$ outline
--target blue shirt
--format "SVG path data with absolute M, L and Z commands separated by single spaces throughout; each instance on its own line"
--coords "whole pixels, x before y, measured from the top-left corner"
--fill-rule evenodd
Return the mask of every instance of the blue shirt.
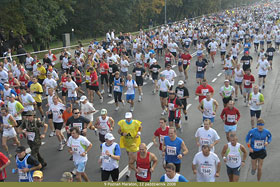
M 180 175 L 177 182 L 189 182 L 184 176 Z M 160 178 L 160 182 L 165 182 L 165 175 L 164 175 Z
M 249 131 L 246 137 L 246 143 L 248 144 L 250 139 L 250 144 L 253 151 L 259 151 L 265 149 L 264 143 L 266 142 L 270 143 L 272 139 L 272 136 L 269 130 L 265 129 L 262 130 L 264 131 L 259 131 L 258 128 L 254 128 Z
M 181 160 L 176 157 L 180 154 L 181 154 L 181 145 L 183 141 L 181 138 L 177 137 L 176 138 L 174 141 L 171 141 L 169 136 L 165 136 L 164 139 L 164 143 L 166 148 L 165 153 L 165 158 L 166 162 L 170 163 L 179 164 L 181 163 Z
M 4 91 L 4 87 L 2 83 L 0 83 L 0 91 Z
M 244 52 L 250 51 L 249 50 L 251 46 L 251 44 L 249 43 L 245 43 L 244 46 Z

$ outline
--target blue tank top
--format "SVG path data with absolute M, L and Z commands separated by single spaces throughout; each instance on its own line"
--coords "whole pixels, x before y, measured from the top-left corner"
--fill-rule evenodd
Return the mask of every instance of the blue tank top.
M 16 163 L 18 170 L 19 178 L 19 182 L 33 182 L 33 177 L 32 179 L 33 173 L 34 171 L 29 172 L 25 173 L 21 171 L 25 168 L 32 168 L 33 166 L 28 164 L 27 161 L 28 157 L 29 159 L 30 154 L 27 154 L 23 160 L 21 162 L 18 157 L 17 155 L 16 158 Z
M 182 139 L 178 137 L 173 141 L 171 141 L 169 136 L 165 136 L 164 138 L 164 142 L 166 147 L 165 154 L 165 158 L 166 162 L 170 163 L 179 164 L 181 163 L 181 160 L 176 157 L 180 154 L 181 154 L 181 145 L 183 140 Z
M 116 84 L 119 84 L 121 83 L 121 80 L 120 82 L 121 78 L 118 79 L 114 78 L 114 91 L 117 92 L 122 92 L 123 86 L 119 85 Z

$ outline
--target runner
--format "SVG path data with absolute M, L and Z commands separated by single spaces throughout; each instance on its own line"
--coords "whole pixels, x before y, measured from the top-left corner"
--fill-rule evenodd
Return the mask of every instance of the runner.
M 224 123 L 224 129 L 226 133 L 227 140 L 229 143 L 229 133 L 234 132 L 236 132 L 237 128 L 237 124 L 240 118 L 240 113 L 238 109 L 234 107 L 234 101 L 230 100 L 228 103 L 228 106 L 224 108 L 220 116 Z
M 109 66 L 105 61 L 101 60 L 101 64 L 100 62 L 99 66 L 101 77 L 101 94 L 104 94 L 104 79 L 105 81 L 105 82 L 108 88 L 108 93 L 110 92 L 109 85 L 108 74 Z
M 236 61 L 228 54 L 227 53 L 224 66 L 225 74 L 225 79 L 230 81 L 231 84 L 233 72 L 236 62 L 235 64 Z
M 246 69 L 245 74 L 243 80 L 243 85 L 244 89 L 243 92 L 244 102 L 245 106 L 249 106 L 249 98 L 250 94 L 252 91 L 252 86 L 255 82 L 255 78 L 254 77 L 251 73 L 251 69 L 247 68 L 249 69 Z
M 272 69 L 272 63 L 275 50 L 276 52 L 275 48 L 272 47 L 272 44 L 269 44 L 267 48 L 266 53 L 267 59 L 270 65 L 271 71 Z
M 9 159 L 1 152 L 0 153 L 0 182 L 5 182 L 6 177 L 7 179 L 6 169 L 10 164 L 11 163 Z
M 257 69 L 259 68 L 258 74 L 259 76 L 259 83 L 258 83 L 260 90 L 265 88 L 265 81 L 268 71 L 270 68 L 270 66 L 267 60 L 266 60 L 264 55 L 262 55 L 260 60 L 259 60 L 257 65 L 256 68 Z
M 16 153 L 17 153 L 15 158 L 16 162 L 16 168 L 15 170 L 18 174 L 19 178 L 19 182 L 33 182 L 33 178 L 32 177 L 35 170 L 39 170 L 42 167 L 39 161 L 31 155 L 26 153 L 26 149 L 24 146 L 20 146 L 16 148 Z
M 137 64 L 136 62 L 136 67 L 132 70 L 134 71 L 132 71 L 135 76 L 136 84 L 138 85 L 138 89 L 139 95 L 138 102 L 141 102 L 142 100 L 143 94 L 142 87 L 144 82 L 144 78 L 146 74 L 146 71 L 145 70 L 139 62 Z
M 169 113 L 168 118 L 169 124 L 170 126 L 174 126 L 174 120 L 175 122 L 175 127 L 181 131 L 182 133 L 181 116 L 181 110 L 184 107 L 181 101 L 176 95 L 174 91 L 169 91 L 168 108 Z
M 185 81 L 187 81 L 188 77 L 188 70 L 190 66 L 190 62 L 192 58 L 193 57 L 189 54 L 189 50 L 185 50 L 183 54 L 182 53 L 181 57 L 183 61 L 183 66 L 185 78 Z M 198 54 L 197 56 L 199 56 Z
M 91 67 L 89 68 L 90 72 L 90 85 L 89 90 L 90 88 L 90 102 L 93 103 L 94 93 L 93 91 L 95 91 L 97 95 L 98 95 L 100 99 L 100 103 L 104 102 L 103 101 L 103 98 L 99 90 L 99 85 L 97 73 L 94 69 L 94 68 Z M 110 83 L 111 85 L 111 82 Z M 111 92 L 110 93 L 111 95 Z
M 130 169 L 135 171 L 135 175 L 137 180 L 137 182 L 150 182 L 152 173 L 154 172 L 156 166 L 158 161 L 156 156 L 152 153 L 147 151 L 147 147 L 145 143 L 141 143 L 139 147 L 139 152 L 138 150 L 137 155 L 133 155 L 130 160 L 129 165 Z M 135 168 L 135 164 L 136 162 L 136 166 Z
M 189 182 L 184 176 L 176 172 L 176 167 L 173 163 L 169 163 L 165 166 L 164 170 L 165 168 L 166 173 L 160 178 L 160 182 Z
M 74 127 L 70 129 L 71 135 L 67 142 L 68 150 L 68 151 L 73 157 L 74 164 L 77 170 L 76 176 L 76 180 L 79 182 L 82 182 L 82 177 L 86 182 L 90 182 L 89 181 L 87 174 L 85 172 L 86 165 L 88 158 L 87 153 L 91 150 L 92 146 L 91 142 L 89 142 L 87 138 L 83 136 L 80 135 L 80 131 L 78 127 Z
M 264 124 L 265 124 L 263 119 L 259 118 L 257 122 L 257 128 L 255 128 L 249 131 L 246 137 L 246 142 L 248 146 L 249 150 L 249 155 L 251 158 L 252 168 L 251 173 L 253 176 L 256 172 L 257 169 L 257 177 L 258 183 L 261 179 L 262 173 L 262 168 L 264 159 L 267 155 L 266 148 L 271 142 L 272 140 L 272 136 L 269 130 L 268 130 L 264 128 Z
M 130 74 L 128 74 L 127 79 L 125 84 L 126 90 L 126 100 L 128 104 L 129 102 L 130 106 L 130 111 L 133 112 L 134 110 L 134 104 L 135 92 L 135 88 L 139 87 L 138 86 L 135 80 L 132 79 L 132 75 Z
M 167 102 L 168 94 L 168 90 L 169 90 L 171 86 L 170 82 L 166 79 L 165 80 L 165 76 L 162 72 L 160 75 L 160 80 L 158 82 L 158 89 L 160 90 L 159 94 L 160 98 L 161 107 L 163 111 L 162 111 L 161 115 L 163 115 L 167 114 L 167 109 L 168 111 L 167 104 L 168 100 Z
M 220 161 L 218 157 L 215 153 L 210 151 L 211 150 L 210 145 L 202 145 L 202 151 L 197 153 L 194 157 L 192 164 L 192 169 L 195 176 L 196 174 L 196 178 L 197 182 L 215 182 L 215 177 L 219 177 L 220 175 L 220 171 L 221 165 Z
M 253 88 L 253 92 L 250 93 L 249 98 L 250 111 L 251 119 L 251 123 L 252 129 L 255 128 L 255 117 L 257 121 L 260 118 L 261 114 L 261 105 L 265 104 L 264 103 L 264 95 L 259 92 L 259 88 L 258 85 L 255 85 Z
M 158 61 L 156 61 L 151 65 L 149 71 L 150 69 L 152 79 L 154 84 L 154 88 L 153 93 L 154 94 L 157 92 L 158 88 L 158 77 L 160 70 L 161 72 L 161 67 L 158 63 Z
M 169 90 L 172 90 L 175 83 L 175 79 L 177 76 L 177 75 L 174 70 L 171 69 L 171 65 L 169 63 L 166 67 L 166 70 L 162 71 L 161 74 L 165 75 L 165 77 L 169 82 L 171 85 L 169 88 Z
M 198 56 L 198 60 L 196 62 L 196 80 L 197 84 L 200 84 L 198 85 L 202 84 L 202 80 L 203 80 L 205 76 L 205 72 L 207 67 L 207 65 L 203 59 L 202 56 Z
M 7 103 L 7 107 L 9 111 L 9 115 L 10 113 L 16 121 L 17 125 L 15 128 L 15 129 L 18 134 L 19 130 L 18 132 L 18 127 L 21 125 L 22 121 L 22 113 L 24 110 L 24 108 L 20 102 L 16 100 L 15 99 L 16 96 L 14 94 L 11 94 L 10 98 L 9 96 L 9 102 Z
M 67 89 L 67 94 L 68 92 L 67 98 L 67 102 L 71 102 L 73 104 L 78 103 L 77 100 L 77 95 L 78 87 L 76 83 L 72 80 L 71 75 L 68 74 L 67 77 L 67 83 L 66 81 L 65 86 Z
M 188 89 L 184 86 L 184 81 L 180 80 L 178 83 L 178 85 L 175 90 L 175 92 L 177 96 L 177 97 L 181 102 L 183 106 L 183 112 L 185 116 L 185 120 L 187 121 L 188 120 L 187 111 L 187 100 L 189 97 L 189 93 Z
M 115 72 L 114 83 L 113 81 L 114 89 L 113 87 L 114 93 L 115 106 L 116 105 L 115 111 L 118 111 L 119 109 L 119 104 L 117 103 L 121 102 L 125 107 L 125 103 L 123 99 L 122 101 L 122 93 L 124 84 L 124 80 L 120 77 L 120 73 L 117 71 Z
M 205 97 L 206 99 L 206 94 L 209 92 L 211 95 L 212 98 L 214 94 L 214 90 L 213 87 L 208 84 L 206 79 L 204 79 L 206 78 L 202 79 L 201 85 L 199 85 L 196 89 L 195 96 L 196 94 L 199 98 L 198 101 L 199 99 L 199 104 Z
M 105 141 L 105 135 L 112 132 L 114 128 L 115 123 L 112 117 L 110 117 L 107 115 L 107 111 L 106 109 L 102 109 L 101 112 L 101 116 L 100 116 L 97 118 L 95 123 L 94 126 L 96 128 L 99 130 L 99 141 L 102 143 L 106 142 Z
M 2 137 L 2 146 L 6 152 L 6 156 L 9 158 L 13 157 L 12 156 L 9 151 L 7 144 L 7 139 L 8 141 L 11 137 L 12 138 L 15 144 L 19 146 L 20 146 L 20 143 L 17 138 L 17 134 L 14 128 L 17 126 L 16 120 L 14 118 L 11 114 L 9 114 L 8 108 L 1 108 L 1 115 L 3 119 L 1 126 L 1 131 L 3 132 Z
M 99 160 L 99 164 L 100 162 L 102 168 L 101 175 L 101 180 L 104 181 L 108 181 L 110 176 L 111 176 L 113 182 L 117 182 L 119 177 L 119 162 L 121 154 L 120 146 L 116 143 L 114 141 L 115 139 L 113 135 L 114 134 L 108 133 L 105 136 L 105 142 L 101 144 L 101 155 Z
M 214 123 L 216 113 L 219 105 L 217 101 L 216 100 L 212 98 L 211 93 L 207 92 L 206 94 L 206 98 L 203 99 L 200 103 L 198 107 L 198 109 L 203 115 L 203 121 L 204 123 L 205 119 L 209 119 L 211 123 L 210 126 L 212 127 Z
M 41 84 L 39 83 L 37 78 L 35 77 L 33 77 L 32 80 L 33 83 L 30 86 L 30 93 L 36 102 L 37 108 L 38 108 L 40 113 L 42 117 L 43 118 L 44 118 L 44 114 L 42 106 L 42 98 L 43 90 Z
M 93 116 L 96 110 L 95 109 L 93 106 L 93 104 L 89 102 L 86 96 L 82 96 L 80 100 L 81 106 L 81 113 L 80 111 L 81 116 L 88 119 L 91 123 L 92 124 L 94 120 Z
M 235 79 L 234 77 L 235 82 L 235 86 L 234 84 L 235 90 L 235 99 L 233 100 L 238 101 L 238 88 L 240 89 L 240 93 L 242 96 L 242 88 L 243 78 L 245 74 L 243 70 L 240 68 L 240 64 L 238 63 L 236 66 L 236 67 L 233 72 Z
M 206 119 L 205 118 L 203 127 L 198 128 L 195 134 L 196 141 L 196 145 L 199 147 L 198 152 L 202 151 L 202 146 L 205 145 L 210 145 L 210 151 L 214 152 L 215 151 L 214 146 L 219 143 L 220 139 L 219 135 L 218 134 L 215 129 L 211 128 L 211 121 L 208 119 Z
M 230 142 L 224 145 L 221 155 L 223 159 L 226 164 L 228 177 L 229 177 L 229 182 L 238 182 L 240 174 L 240 169 L 245 166 L 245 161 L 247 156 L 247 152 L 245 148 L 242 144 L 238 143 L 238 140 L 236 134 L 232 133 L 230 135 Z M 243 152 L 243 157 L 241 153 L 241 152 Z
M 176 130 L 176 128 L 172 127 L 170 127 L 168 132 L 168 136 L 165 136 L 164 139 L 162 146 L 162 155 L 165 156 L 165 164 L 172 163 L 175 165 L 176 169 L 176 173 L 178 173 L 180 172 L 181 164 L 181 160 L 185 154 L 186 155 L 189 151 L 184 142 L 181 138 L 177 137 Z
M 61 76 L 61 83 L 60 81 L 59 86 L 63 87 L 62 88 L 61 92 L 62 90 L 62 96 L 63 104 L 66 104 L 66 96 L 68 95 L 66 86 L 67 78 L 67 74 L 65 70 L 64 70 Z
M 218 44 L 213 38 L 210 43 L 209 43 L 207 47 L 210 49 L 210 54 L 212 61 L 213 62 L 212 67 L 214 67 L 215 61 L 215 57 L 218 46 Z
M 235 88 L 234 87 L 230 85 L 230 81 L 229 80 L 225 80 L 224 82 L 224 86 L 221 87 L 220 91 L 220 95 L 222 98 L 224 106 L 224 108 L 227 107 L 228 104 L 231 99 L 232 101 L 232 97 L 233 97 L 235 92 Z
M 142 125 L 141 127 L 142 122 L 138 121 L 139 120 L 132 119 L 132 113 L 130 112 L 126 112 L 125 117 L 125 119 L 119 121 L 118 124 L 120 127 L 118 131 L 118 132 L 121 136 L 120 141 L 120 148 L 125 148 L 128 156 L 128 163 L 129 163 L 132 156 L 136 154 L 136 153 L 139 149 L 139 145 L 141 144 L 141 135 Z M 127 172 L 126 171 L 126 176 L 129 177 L 131 172 L 131 171 L 129 168 Z

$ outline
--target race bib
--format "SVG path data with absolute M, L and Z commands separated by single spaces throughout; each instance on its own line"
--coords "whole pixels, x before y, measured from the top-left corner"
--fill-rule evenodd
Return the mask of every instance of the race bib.
M 233 115 L 227 115 L 227 121 L 230 122 L 234 122 L 235 121 L 235 117 L 237 116 Z
M 204 96 L 206 96 L 206 94 L 210 91 L 207 89 L 202 89 L 201 91 Z
M 171 61 L 169 57 L 166 57 L 166 60 L 167 62 Z
M 175 107 L 173 103 L 168 103 L 168 107 L 171 112 Z
M 100 69 L 101 73 L 104 73 L 106 71 L 104 70 L 106 69 L 102 68 Z
M 232 96 L 231 95 L 231 91 L 225 90 L 227 91 L 224 91 L 226 97 Z
M 23 86 L 25 86 L 25 82 L 22 81 L 20 82 L 21 86 L 25 87 Z
M 250 61 L 245 61 L 245 65 L 249 65 L 250 63 Z
M 22 169 L 18 169 L 19 179 L 20 180 L 28 180 L 28 174 L 26 173 L 24 173 Z
M 80 150 L 79 152 L 79 146 L 73 145 L 72 146 L 72 151 L 79 154 Z
M 139 76 L 137 77 L 141 76 L 141 71 L 136 71 L 136 76 Z
M 178 90 L 177 92 L 177 96 L 180 98 L 184 97 L 184 91 Z
M 228 160 L 230 163 L 237 164 L 239 160 L 239 157 L 235 155 L 228 155 Z
M 27 139 L 30 141 L 34 141 L 35 137 L 35 132 L 27 132 Z
M 114 86 L 114 91 L 120 92 L 120 86 Z
M 113 70 L 110 66 L 109 68 L 109 72 L 112 73 L 113 73 Z
M 210 145 L 210 140 L 206 138 L 200 138 L 201 144 L 204 145 Z
M 87 81 L 90 81 L 90 76 L 87 75 L 86 78 Z
M 82 129 L 82 123 L 73 123 L 73 127 L 78 127 L 81 131 Z
M 158 72 L 158 69 L 157 68 L 153 68 L 153 72 L 156 73 Z
M 264 140 L 255 140 L 254 143 L 254 148 L 259 149 L 263 149 L 264 147 Z
M 161 144 L 164 142 L 164 137 L 166 136 L 160 135 L 159 140 Z
M 169 146 L 167 145 L 166 149 L 167 155 L 177 155 L 176 151 L 176 147 Z
M 201 72 L 202 71 L 202 67 L 198 66 L 197 69 L 198 72 Z
M 245 80 L 245 85 L 248 86 L 251 84 L 251 80 Z
M 212 167 L 207 165 L 201 165 L 201 173 L 206 176 L 210 176 L 212 173 Z
M 147 178 L 148 170 L 149 169 L 145 169 L 138 167 L 139 173 L 138 171 L 137 176 L 141 177 L 142 178 Z
M 185 65 L 188 64 L 188 60 L 183 60 L 183 64 Z
M 273 56 L 273 52 L 269 52 L 268 55 L 269 56 Z
M 106 155 L 103 155 L 102 160 L 104 163 L 110 163 L 110 157 Z

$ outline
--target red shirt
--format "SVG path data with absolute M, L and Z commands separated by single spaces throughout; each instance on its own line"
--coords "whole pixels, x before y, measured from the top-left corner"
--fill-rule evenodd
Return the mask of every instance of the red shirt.
M 256 81 L 255 80 L 254 76 L 253 75 L 249 75 L 245 74 L 243 80 L 244 78 L 244 88 L 252 88 L 252 82 Z
M 240 118 L 240 113 L 238 109 L 234 107 L 233 108 L 231 111 L 229 108 L 230 107 L 225 107 L 227 108 L 224 108 L 220 116 L 223 121 L 225 118 L 225 125 L 236 125 L 235 121 L 238 121 Z
M 169 53 L 165 55 L 165 63 L 167 63 L 171 62 L 171 57 L 172 57 L 170 53 Z
M 189 64 L 190 64 L 190 59 L 191 61 L 192 57 L 190 54 L 182 54 L 181 57 L 183 60 L 183 64 L 186 64 L 184 65 Z
M 7 164 L 7 163 L 9 160 L 1 151 L 0 154 L 0 169 L 3 165 Z M 5 180 L 3 179 L 7 178 L 6 171 L 4 168 L 1 173 L 0 171 L 0 180 Z
M 167 136 L 168 136 L 169 129 L 168 125 L 164 131 L 163 132 L 162 128 L 158 128 L 154 133 L 154 136 L 157 136 L 159 139 L 160 146 L 159 149 L 162 150 L 162 144 L 164 141 L 164 137 Z
M 138 169 L 140 169 L 141 172 L 140 173 L 136 173 L 136 178 L 141 181 L 150 181 L 151 179 L 151 173 L 150 171 L 151 165 L 149 157 L 150 156 L 150 152 L 147 152 L 147 154 L 145 158 L 141 158 L 140 156 L 140 152 L 137 152 L 137 158 L 136 165 Z
M 103 74 L 108 74 L 109 66 L 107 63 L 103 62 L 101 63 L 100 64 L 100 73 Z
M 66 89 L 68 88 L 64 87 L 66 82 L 67 82 L 67 77 L 65 76 L 66 77 L 62 76 L 61 79 L 62 84 L 63 82 L 62 87 L 62 91 L 64 91 L 64 92 L 68 90 Z
M 91 84 L 91 86 L 99 86 L 98 79 L 98 77 L 96 71 L 94 71 L 94 72 L 90 74 Z M 92 83 L 96 80 L 98 81 L 96 83 Z
M 207 92 L 214 93 L 214 91 L 213 87 L 207 84 L 206 87 L 203 87 L 203 85 L 198 86 L 195 93 L 198 94 L 203 94 L 203 96 L 199 96 L 199 104 L 205 97 L 206 99 L 206 94 Z

